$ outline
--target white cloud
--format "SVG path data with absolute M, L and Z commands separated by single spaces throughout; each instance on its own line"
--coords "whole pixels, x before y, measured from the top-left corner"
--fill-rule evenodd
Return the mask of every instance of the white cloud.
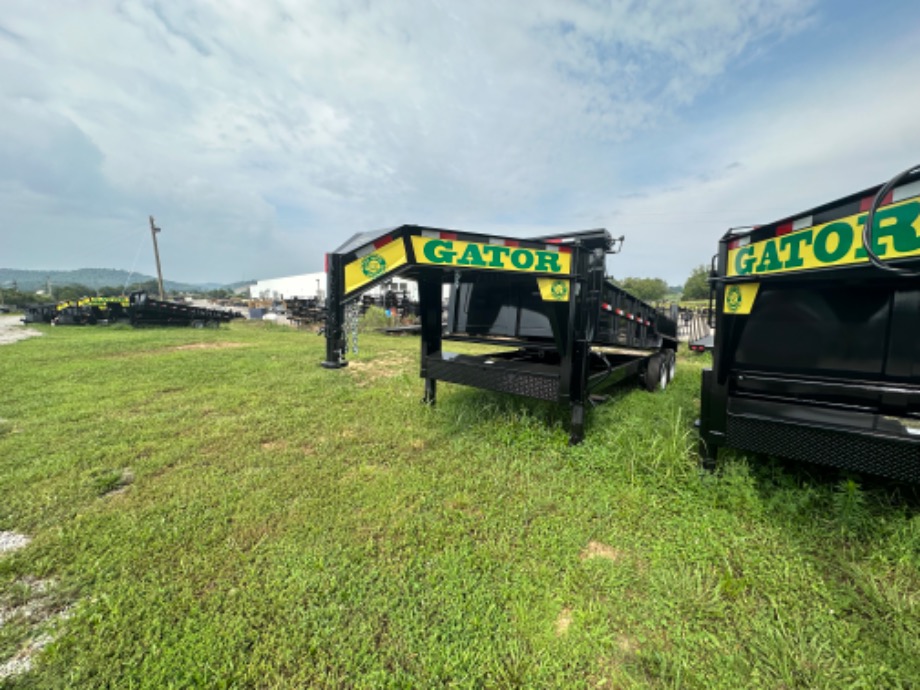
M 613 202 L 609 211 L 599 214 L 597 222 L 628 233 L 627 254 L 610 263 L 616 275 L 662 275 L 673 284 L 682 283 L 692 266 L 708 262 L 717 249 L 717 240 L 729 227 L 768 223 L 788 217 L 883 182 L 920 161 L 920 132 L 914 123 L 920 108 L 920 93 L 905 88 L 905 81 L 920 68 L 920 55 L 909 49 L 910 42 L 895 42 L 872 52 L 871 60 L 859 53 L 837 63 L 835 71 L 804 70 L 764 92 L 741 117 L 731 116 L 694 131 L 700 146 L 710 151 L 697 161 L 692 174 L 672 179 L 669 186 L 647 184 L 642 195 Z
M 390 3 L 297 1 L 164 3 L 136 1 L 74 3 L 7 2 L 0 32 L 0 71 L 5 129 L 42 150 L 37 176 L 51 164 L 54 132 L 69 132 L 71 146 L 84 145 L 72 175 L 93 181 L 93 188 L 38 188 L 13 168 L 5 188 L 20 196 L 16 214 L 0 210 L 2 228 L 29 227 L 54 239 L 65 262 L 75 226 L 90 232 L 103 225 L 113 258 L 102 263 L 122 266 L 135 252 L 134 242 L 117 242 L 119 222 L 132 239 L 152 212 L 164 228 L 161 247 L 179 279 L 231 278 L 317 269 L 321 254 L 355 231 L 407 221 L 477 229 L 507 227 L 583 227 L 649 212 L 640 202 L 623 205 L 616 196 L 644 188 L 633 180 L 633 170 L 654 167 L 654 155 L 625 157 L 623 145 L 671 125 L 729 70 L 810 25 L 813 6 L 800 0 L 599 2 L 416 2 Z M 706 183 L 662 172 L 661 185 L 696 185 L 686 203 L 703 204 L 700 187 L 730 195 L 733 181 L 785 167 L 777 147 L 760 147 L 744 126 L 733 125 L 743 134 L 723 141 L 691 170 L 713 171 L 741 160 L 742 166 Z M 672 282 L 687 270 L 683 245 L 666 272 Z M 22 253 L 2 262 L 43 267 L 45 259 Z M 82 213 L 55 214 L 63 199 L 83 201 Z M 627 253 L 637 273 L 654 273 L 659 267 Z M 212 238 L 220 238 L 216 258 L 200 258 Z M 705 127 L 693 136 L 718 137 Z M 632 234 L 627 246 L 644 247 Z M 781 124 L 765 121 L 766 132 Z

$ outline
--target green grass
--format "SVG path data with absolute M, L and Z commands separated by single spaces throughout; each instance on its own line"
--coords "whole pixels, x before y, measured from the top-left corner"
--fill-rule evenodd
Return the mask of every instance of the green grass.
M 0 560 L 0 604 L 28 601 L 27 577 L 48 580 L 45 608 L 71 614 L 41 622 L 20 616 L 0 628 L 0 664 L 46 628 L 56 636 L 28 674 L 6 682 L 12 688 L 354 687 L 567 688 L 906 688 L 920 686 L 920 520 L 914 488 L 728 454 L 716 475 L 699 475 L 694 449 L 701 357 L 683 356 L 674 386 L 653 395 L 627 385 L 589 416 L 586 442 L 568 448 L 564 409 L 442 383 L 436 408 L 421 406 L 422 383 L 417 374 L 417 339 L 361 334 L 361 352 L 348 370 L 322 370 L 324 340 L 311 334 L 263 324 L 235 324 L 221 330 L 45 328 L 45 336 L 0 348 L 0 528 L 33 535 L 32 545 Z

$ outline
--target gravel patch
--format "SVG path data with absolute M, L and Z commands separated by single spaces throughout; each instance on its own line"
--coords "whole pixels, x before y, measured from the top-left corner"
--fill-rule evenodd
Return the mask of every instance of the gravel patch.
M 0 665 L 0 681 L 24 674 L 31 670 L 33 657 L 54 640 L 49 634 L 42 634 L 26 643 L 20 651 L 4 664 Z
M 19 316 L 0 315 L 0 345 L 10 344 L 22 340 L 42 335 L 42 333 L 34 329 L 25 327 L 20 320 Z
M 11 552 L 23 548 L 29 544 L 32 539 L 26 535 L 10 531 L 0 531 L 0 554 Z
M 0 596 L 0 628 L 10 621 L 17 619 L 22 619 L 31 623 L 43 623 L 54 615 L 59 606 L 50 595 L 56 584 L 53 579 L 40 579 L 31 576 L 27 576 L 16 581 L 15 586 L 28 588 L 29 600 L 19 604 L 14 604 L 15 598 L 11 596 Z

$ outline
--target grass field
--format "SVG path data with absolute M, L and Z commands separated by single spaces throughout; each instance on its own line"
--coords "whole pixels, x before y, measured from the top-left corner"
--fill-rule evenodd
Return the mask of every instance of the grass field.
M 380 688 L 920 688 L 920 521 L 917 489 L 729 454 L 715 475 L 698 474 L 693 430 L 702 360 L 684 355 L 674 386 L 655 395 L 627 386 L 590 414 L 586 442 L 568 448 L 564 412 L 551 405 L 442 384 L 436 409 L 422 407 L 416 339 L 361 335 L 361 353 L 346 371 L 322 370 L 323 340 L 309 333 L 242 322 L 220 330 L 45 328 L 45 336 L 0 348 L 0 529 L 31 535 L 30 545 L 0 558 L 0 663 L 44 644 L 30 672 L 0 681 L 7 688 L 300 688 L 313 687 Z

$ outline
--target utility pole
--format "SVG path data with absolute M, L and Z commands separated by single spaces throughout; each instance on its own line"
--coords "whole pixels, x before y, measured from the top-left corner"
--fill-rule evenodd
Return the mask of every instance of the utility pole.
M 165 296 L 160 261 L 158 250 L 156 235 L 161 229 L 155 226 L 154 217 L 151 215 L 149 219 L 155 255 L 158 280 L 159 294 L 159 299 L 164 302 Z

